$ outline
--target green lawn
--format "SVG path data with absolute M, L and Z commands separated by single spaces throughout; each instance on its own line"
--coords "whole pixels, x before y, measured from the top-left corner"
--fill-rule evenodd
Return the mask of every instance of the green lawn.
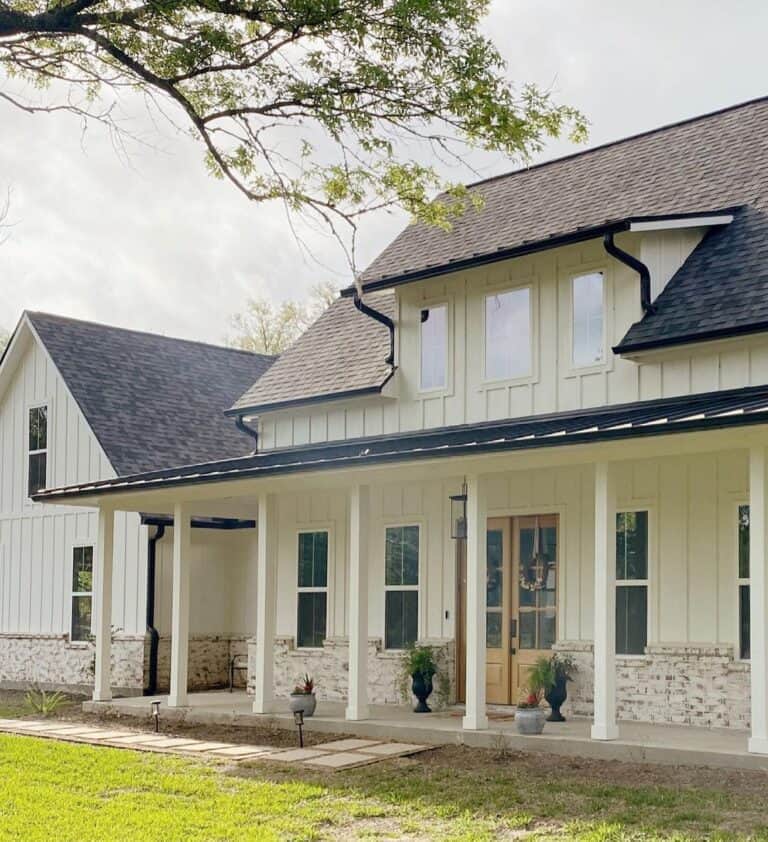
M 698 787 L 689 779 L 679 786 L 646 785 L 642 780 L 611 781 L 597 772 L 560 774 L 557 761 L 537 773 L 528 758 L 494 758 L 491 753 L 455 748 L 433 753 L 431 759 L 391 761 L 334 775 L 257 763 L 235 775 L 199 761 L 0 734 L 0 841 L 49 842 L 238 842 L 242 840 L 393 839 L 483 840 L 508 838 L 575 839 L 585 842 L 666 839 L 768 839 L 765 778 L 745 776 L 744 791 Z

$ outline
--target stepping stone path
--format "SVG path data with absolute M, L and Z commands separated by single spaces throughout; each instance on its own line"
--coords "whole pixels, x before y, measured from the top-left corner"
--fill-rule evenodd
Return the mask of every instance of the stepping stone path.
M 393 757 L 400 757 L 430 750 L 432 746 L 361 739 L 339 739 L 307 748 L 284 749 L 273 747 L 210 741 L 143 732 L 59 722 L 0 719 L 0 732 L 12 734 L 133 750 L 193 756 L 218 761 L 239 762 L 255 759 L 294 765 L 300 765 L 333 771 L 367 765 Z

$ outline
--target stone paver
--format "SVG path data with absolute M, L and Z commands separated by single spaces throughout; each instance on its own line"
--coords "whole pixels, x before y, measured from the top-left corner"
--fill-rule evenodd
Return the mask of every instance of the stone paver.
M 176 738 L 170 737 L 152 743 L 153 747 L 165 749 L 170 748 L 177 748 L 195 743 L 195 739 L 183 738 Z
M 199 752 L 205 752 L 229 747 L 231 744 L 218 742 L 196 742 L 182 747 L 182 751 Z
M 120 737 L 130 736 L 130 732 L 117 730 L 110 731 L 108 730 L 103 730 L 89 735 L 89 738 L 98 741 L 113 740 Z
M 152 745 L 152 743 L 162 741 L 167 738 L 161 736 L 153 737 L 151 735 L 143 734 L 133 734 L 123 737 L 119 737 L 112 740 L 109 742 L 127 746 Z
M 271 747 L 244 745 L 237 745 L 224 748 L 212 750 L 212 754 L 219 756 L 239 759 L 247 757 L 269 754 L 275 750 Z
M 296 763 L 327 755 L 324 751 L 315 749 L 299 748 L 280 752 L 272 754 L 270 759 L 282 762 L 292 763 Z
M 348 768 L 365 765 L 377 762 L 378 758 L 369 755 L 367 756 L 357 752 L 337 752 L 336 752 L 305 761 L 305 765 L 334 769 Z
M 338 740 L 322 744 L 322 749 L 324 750 L 345 752 L 359 750 L 364 750 L 368 747 L 379 745 L 381 741 L 361 739 L 346 739 Z
M 371 755 L 382 757 L 390 757 L 406 755 L 428 750 L 430 747 L 422 745 L 401 743 L 384 743 L 359 750 L 362 754 Z

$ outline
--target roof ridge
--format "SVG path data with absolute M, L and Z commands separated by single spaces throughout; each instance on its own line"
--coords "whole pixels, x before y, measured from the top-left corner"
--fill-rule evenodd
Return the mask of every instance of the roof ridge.
M 725 113 L 768 101 L 768 94 L 720 108 L 712 111 L 664 124 L 659 126 L 599 144 L 589 148 L 579 150 L 525 167 L 511 170 L 471 182 L 463 185 L 468 189 L 477 187 L 489 183 L 543 168 L 576 158 L 581 157 L 612 147 L 653 135 L 692 123 L 709 119 Z
M 216 350 L 244 354 L 258 358 L 275 360 L 278 355 L 272 355 L 240 348 L 217 344 L 200 340 L 193 340 L 179 337 L 169 336 L 149 331 L 122 327 L 92 320 L 76 318 L 42 311 L 24 310 L 23 314 L 34 320 L 35 316 L 55 319 L 64 322 L 81 324 L 142 336 L 146 336 L 171 342 L 200 346 Z

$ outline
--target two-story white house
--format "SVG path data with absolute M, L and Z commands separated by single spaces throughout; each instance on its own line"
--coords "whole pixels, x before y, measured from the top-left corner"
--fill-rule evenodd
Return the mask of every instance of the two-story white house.
M 94 510 L 36 503 L 30 498 L 43 487 L 107 479 L 155 467 L 251 453 L 255 443 L 220 411 L 268 368 L 271 357 L 37 313 L 24 313 L 0 363 L 0 686 L 25 688 L 33 683 L 84 690 L 93 686 L 92 593 L 97 516 Z M 113 583 L 113 681 L 121 693 L 136 694 L 168 687 L 171 599 L 169 519 L 150 512 L 121 514 L 116 517 Z M 255 536 L 253 521 L 196 518 L 191 555 L 196 578 L 205 578 L 212 559 L 226 568 L 227 577 L 213 577 L 204 591 L 197 591 L 190 630 L 190 686 L 201 688 L 226 684 L 231 656 L 244 651 L 251 610 L 241 598 L 249 548 Z
M 187 706 L 189 635 L 196 601 L 211 583 L 190 562 L 191 519 L 202 515 L 257 520 L 259 536 L 249 564 L 255 584 L 245 597 L 256 606 L 249 677 L 255 713 L 272 711 L 298 674 L 308 670 L 319 678 L 321 699 L 344 699 L 349 721 L 371 717 L 370 703 L 396 702 L 399 653 L 412 640 L 434 644 L 453 697 L 465 705 L 464 730 L 487 729 L 486 704 L 515 704 L 531 660 L 554 649 L 573 654 L 580 666 L 570 710 L 593 718 L 592 738 L 614 740 L 622 719 L 751 729 L 750 751 L 768 754 L 768 434 L 768 101 L 764 98 L 469 186 L 485 205 L 460 217 L 450 232 L 410 224 L 349 290 L 228 411 L 259 429 L 258 454 L 122 476 L 41 491 L 37 501 L 98 508 L 96 700 L 110 699 L 109 629 L 119 608 L 112 603 L 116 513 L 163 512 L 174 518 L 171 706 Z M 210 575 L 229 575 L 223 562 Z

